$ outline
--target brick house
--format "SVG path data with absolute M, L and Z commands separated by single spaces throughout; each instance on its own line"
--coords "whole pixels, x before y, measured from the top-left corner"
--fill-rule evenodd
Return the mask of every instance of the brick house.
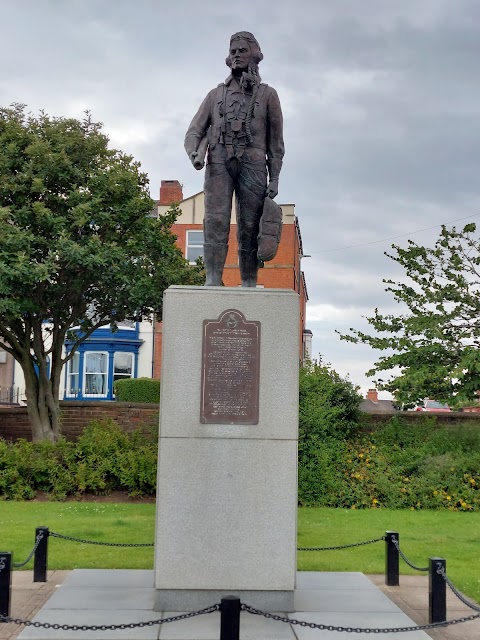
M 373 413 L 390 413 L 395 411 L 395 407 L 393 401 L 389 400 L 378 400 L 378 391 L 375 389 L 370 389 L 367 391 L 366 398 L 360 403 L 360 410 L 364 412 Z
M 281 240 L 276 257 L 259 270 L 257 287 L 291 289 L 300 294 L 299 337 L 299 358 L 301 362 L 311 355 L 312 332 L 305 327 L 306 319 L 306 306 L 308 295 L 304 274 L 301 270 L 301 259 L 303 255 L 302 239 L 294 204 L 281 204 L 283 215 L 283 230 Z M 157 204 L 158 215 L 164 214 L 172 203 L 178 203 L 182 212 L 171 230 L 177 237 L 177 243 L 185 258 L 193 263 L 203 254 L 204 191 L 200 192 L 184 199 L 181 184 L 176 180 L 161 180 L 160 198 Z M 224 285 L 230 287 L 240 286 L 241 282 L 238 261 L 238 250 L 235 202 L 233 202 L 228 251 L 223 276 Z M 154 378 L 160 378 L 162 341 L 162 325 L 158 322 L 155 326 L 154 365 Z
M 123 322 L 119 324 L 118 331 L 114 332 L 107 326 L 99 328 L 81 345 L 76 354 L 67 364 L 62 372 L 60 388 L 60 397 L 67 401 L 110 401 L 114 400 L 113 385 L 116 379 L 128 377 L 147 377 L 160 378 L 162 343 L 162 326 L 160 322 L 150 323 L 146 319 L 141 322 Z M 311 355 L 311 331 L 305 328 L 305 314 L 308 297 L 304 274 L 301 270 L 302 244 L 300 230 L 293 204 L 282 205 L 283 215 L 283 233 L 277 256 L 259 271 L 258 287 L 292 289 L 300 294 L 299 337 L 299 357 L 301 361 Z M 204 198 L 203 191 L 184 199 L 180 183 L 176 180 L 166 180 L 161 182 L 160 197 L 152 216 L 163 215 L 172 203 L 179 203 L 182 213 L 171 230 L 177 237 L 177 244 L 186 258 L 193 263 L 203 252 L 203 232 Z M 0 347 L 0 404 L 8 405 L 16 402 L 25 403 L 23 373 L 19 364 Z M 233 207 L 228 253 L 223 277 L 225 285 L 232 287 L 241 285 L 237 253 L 235 206 Z M 68 339 L 65 344 L 66 353 L 72 348 Z

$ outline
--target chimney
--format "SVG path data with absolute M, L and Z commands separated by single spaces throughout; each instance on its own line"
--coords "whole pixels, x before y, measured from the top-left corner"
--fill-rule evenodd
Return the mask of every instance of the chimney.
M 376 403 L 378 403 L 378 391 L 375 389 L 369 389 L 367 392 L 366 399 Z
M 173 203 L 178 203 L 183 200 L 183 196 L 182 187 L 178 180 L 162 180 L 160 190 L 160 198 L 159 205 L 170 205 Z

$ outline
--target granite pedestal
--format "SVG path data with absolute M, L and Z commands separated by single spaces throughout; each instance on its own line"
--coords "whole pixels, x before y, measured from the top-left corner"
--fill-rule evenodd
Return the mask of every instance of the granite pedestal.
M 155 611 L 184 611 L 200 609 L 225 595 L 238 594 L 244 602 L 266 610 L 293 611 L 296 563 L 299 319 L 298 297 L 293 291 L 212 287 L 171 287 L 165 292 L 163 314 L 163 346 L 155 552 Z M 223 423 L 205 423 L 205 414 L 201 408 L 205 390 L 202 386 L 202 371 L 206 366 L 202 343 L 205 319 L 215 322 L 228 310 L 234 310 L 258 328 L 257 360 L 259 383 L 257 424 L 244 424 L 238 414 Z M 224 366 L 229 368 L 234 354 L 229 353 Z M 256 414 L 253 406 L 245 413 Z

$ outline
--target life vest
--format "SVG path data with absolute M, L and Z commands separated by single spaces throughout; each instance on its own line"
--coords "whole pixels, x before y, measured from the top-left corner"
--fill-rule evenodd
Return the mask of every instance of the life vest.
M 220 83 L 217 88 L 216 103 L 220 124 L 217 132 L 212 132 L 214 135 L 214 142 L 224 145 L 227 153 L 227 157 L 226 166 L 229 173 L 233 178 L 237 177 L 241 168 L 241 161 L 245 148 L 248 144 L 246 125 L 248 110 L 251 102 L 240 104 L 238 100 L 228 98 L 228 86 L 224 83 Z M 255 102 L 252 113 L 252 117 L 255 117 L 255 112 L 262 99 L 268 85 L 261 82 L 255 96 Z

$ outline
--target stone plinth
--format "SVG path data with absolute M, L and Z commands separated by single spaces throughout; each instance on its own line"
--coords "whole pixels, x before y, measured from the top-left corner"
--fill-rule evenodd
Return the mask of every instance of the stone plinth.
M 299 334 L 298 295 L 289 290 L 206 287 L 171 287 L 165 292 L 163 322 L 163 354 L 161 391 L 155 565 L 156 611 L 193 611 L 217 601 L 224 595 L 239 594 L 243 602 L 269 610 L 292 611 L 296 564 L 297 456 Z M 206 357 L 202 345 L 204 320 L 217 321 L 227 309 L 238 311 L 247 321 L 259 323 L 258 368 L 258 413 L 258 424 L 242 424 L 233 399 L 230 424 L 206 423 L 201 411 L 203 394 L 202 377 Z M 226 355 L 226 372 L 231 371 L 233 355 Z M 222 348 L 222 340 L 211 343 Z M 244 377 L 241 366 L 237 377 Z M 238 313 L 232 316 L 233 327 Z

